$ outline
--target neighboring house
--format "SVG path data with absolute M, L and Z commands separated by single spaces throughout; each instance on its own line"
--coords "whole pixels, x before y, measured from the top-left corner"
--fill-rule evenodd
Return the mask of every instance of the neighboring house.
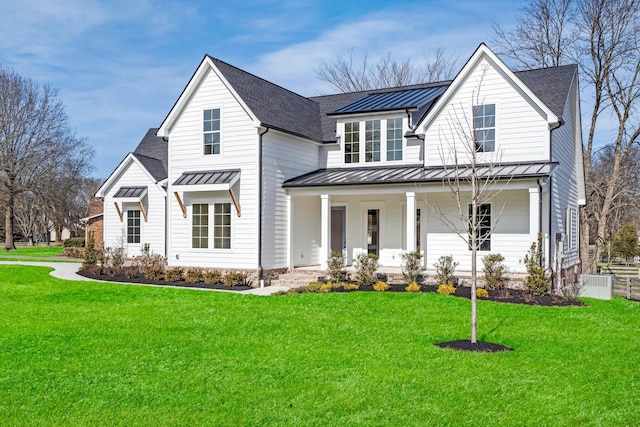
M 460 128 L 472 129 L 483 148 L 480 161 L 495 164 L 489 173 L 497 178 L 501 192 L 482 208 L 487 239 L 479 254 L 502 253 L 511 272 L 525 272 L 524 257 L 539 232 L 543 234 L 547 261 L 551 269 L 577 272 L 580 266 L 578 209 L 585 201 L 577 67 L 573 65 L 514 73 L 482 43 L 453 81 L 415 85 L 398 88 L 305 98 L 212 57 L 206 55 L 154 137 L 150 131 L 144 139 L 168 150 L 165 176 L 151 174 L 134 153 L 128 155 L 97 193 L 105 199 L 105 244 L 109 246 L 113 235 L 127 237 L 132 233 L 137 243 L 128 243 L 130 255 L 138 253 L 140 243 L 150 243 L 153 250 L 166 254 L 170 265 L 256 270 L 259 275 L 301 266 L 325 268 L 331 251 L 343 253 L 349 263 L 359 252 L 377 253 L 381 266 L 400 267 L 402 252 L 418 250 L 424 254 L 424 266 L 430 270 L 441 255 L 451 255 L 460 263 L 459 270 L 470 270 L 470 252 L 467 244 L 446 226 L 443 218 L 455 219 L 459 214 L 442 182 L 455 150 L 461 151 Z M 160 200 L 148 213 L 158 219 L 151 233 L 148 225 L 126 229 L 128 211 L 138 211 L 137 202 Z M 111 205 L 123 201 L 117 212 Z M 462 200 L 469 197 L 463 188 Z
M 97 191 L 95 196 L 104 199 L 104 229 L 103 238 L 105 247 L 124 247 L 128 257 L 139 256 L 145 244 L 149 245 L 152 252 L 162 254 L 166 253 L 165 241 L 166 233 L 165 229 L 167 170 L 167 142 L 156 136 L 157 129 L 150 129 L 133 152 L 128 154 Z
M 88 216 L 80 219 L 80 220 L 85 226 L 85 234 L 87 238 L 90 237 L 93 239 L 95 248 L 103 248 L 104 243 L 104 239 L 103 235 L 104 231 L 104 204 L 102 199 L 97 197 L 91 197 Z

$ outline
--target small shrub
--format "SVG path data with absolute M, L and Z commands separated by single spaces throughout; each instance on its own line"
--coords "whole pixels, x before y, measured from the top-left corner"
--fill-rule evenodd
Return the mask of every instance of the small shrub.
M 347 280 L 347 275 L 345 261 L 344 257 L 340 253 L 336 252 L 331 252 L 331 254 L 327 264 L 328 268 L 328 274 L 331 281 L 335 283 L 342 282 Z
M 102 274 L 102 267 L 98 265 L 92 264 L 86 264 L 81 267 L 82 272 L 83 271 L 87 273 L 94 276 L 98 276 Z
M 203 272 L 203 279 L 206 284 L 218 284 L 223 282 L 223 276 L 221 272 L 217 270 L 208 270 Z
M 167 269 L 165 272 L 165 280 L 168 282 L 176 282 L 181 281 L 183 280 L 184 272 L 183 268 L 179 267 L 174 267 Z
M 246 284 L 247 274 L 243 272 L 227 272 L 223 280 L 224 285 L 229 287 L 242 286 Z
M 108 266 L 117 267 L 121 267 L 124 265 L 125 257 L 125 249 L 122 247 L 114 247 L 116 248 L 107 247 L 104 251 L 103 260 L 103 264 Z
M 456 290 L 455 286 L 451 284 L 440 284 L 437 290 L 438 293 L 446 295 L 451 295 L 455 294 Z
M 419 292 L 421 291 L 421 287 L 420 286 L 417 282 L 413 281 L 406 286 L 405 289 L 406 292 Z
M 310 293 L 316 293 L 320 291 L 320 289 L 324 283 L 320 282 L 311 282 L 306 286 L 306 290 Z
M 504 262 L 504 258 L 501 254 L 498 253 L 494 254 L 489 254 L 483 258 L 483 266 L 485 287 L 490 290 L 494 290 L 503 291 L 506 284 L 506 278 L 507 268 Z
M 438 261 L 433 265 L 436 269 L 437 280 L 439 284 L 448 284 L 452 285 L 457 283 L 457 279 L 454 274 L 455 273 L 455 269 L 458 265 L 458 262 L 453 261 L 453 257 L 450 255 L 446 256 L 441 256 Z
M 488 292 L 486 289 L 482 288 L 477 288 L 476 291 L 476 295 L 478 298 L 482 298 L 485 299 L 489 297 Z
M 163 267 L 146 267 L 143 272 L 145 279 L 155 281 L 160 281 L 164 279 L 165 273 L 165 268 Z
M 81 237 L 74 237 L 72 238 L 66 239 L 63 243 L 63 247 L 65 248 L 72 247 L 76 247 L 81 248 L 85 246 L 85 239 Z
M 84 248 L 83 261 L 83 265 L 96 265 L 98 258 L 98 254 L 95 248 L 95 243 L 93 238 L 91 234 L 90 234 L 86 242 L 86 247 Z M 66 250 L 68 248 L 65 248 L 65 252 Z
M 187 269 L 184 275 L 185 280 L 189 283 L 197 283 L 201 281 L 203 277 L 203 273 L 201 268 L 191 268 Z
M 356 279 L 359 286 L 373 285 L 377 280 L 376 272 L 378 268 L 378 256 L 374 254 L 364 253 L 360 253 L 354 260 L 354 266 L 356 269 Z
M 333 285 L 331 282 L 327 282 L 322 284 L 319 289 L 320 292 L 325 292 L 323 293 L 331 292 L 332 288 L 333 290 Z
M 388 284 L 382 281 L 378 281 L 377 283 L 373 285 L 373 289 L 378 292 L 383 292 L 387 291 L 390 287 Z
M 137 267 L 127 267 L 123 269 L 124 271 L 125 276 L 129 279 L 134 279 L 137 275 L 139 271 Z
M 549 285 L 550 281 L 545 268 L 545 260 L 542 247 L 542 234 L 539 232 L 537 242 L 533 242 L 529 251 L 525 258 L 525 262 L 528 275 L 525 281 L 525 287 L 527 294 L 534 296 L 545 295 L 549 294 Z
M 83 263 L 84 263 L 85 255 L 86 251 L 85 248 L 77 247 L 67 247 L 63 249 L 63 255 L 70 258 L 74 258 L 83 259 Z
M 124 268 L 121 266 L 115 266 L 109 265 L 104 268 L 104 271 L 106 275 L 113 276 L 124 274 Z
M 342 286 L 345 290 L 350 291 L 354 291 L 359 289 L 359 284 L 355 283 L 343 283 Z
M 401 254 L 402 262 L 402 271 L 403 277 L 406 283 L 416 282 L 420 276 L 422 272 L 422 267 L 421 263 L 422 255 L 419 251 L 415 251 L 411 252 L 406 252 Z

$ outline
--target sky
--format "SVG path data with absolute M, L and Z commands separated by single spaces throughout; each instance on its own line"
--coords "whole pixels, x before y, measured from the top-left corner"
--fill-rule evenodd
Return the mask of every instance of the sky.
M 433 55 L 438 48 L 457 59 L 459 69 L 482 41 L 490 45 L 494 37 L 493 22 L 509 28 L 525 1 L 495 0 L 354 1 L 350 0 L 247 0 L 243 1 L 211 0 L 174 1 L 168 0 L 4 0 L 0 17 L 0 65 L 42 84 L 47 83 L 58 90 L 76 134 L 95 150 L 93 177 L 105 179 L 129 152 L 133 151 L 149 128 L 159 127 L 204 56 L 208 54 L 302 95 L 309 96 L 336 92 L 328 84 L 319 80 L 314 72 L 321 60 L 330 61 L 353 50 L 356 57 L 366 54 L 370 60 L 389 54 L 395 59 L 420 62 Z

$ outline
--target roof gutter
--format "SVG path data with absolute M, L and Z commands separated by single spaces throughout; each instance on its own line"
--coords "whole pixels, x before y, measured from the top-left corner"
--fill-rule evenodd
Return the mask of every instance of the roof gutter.
M 264 286 L 264 272 L 262 264 L 262 255 L 263 241 L 262 237 L 263 203 L 263 136 L 269 131 L 270 127 L 265 127 L 265 131 L 260 133 L 259 134 L 258 157 L 258 189 L 259 193 L 258 204 L 258 273 L 259 285 L 262 289 Z

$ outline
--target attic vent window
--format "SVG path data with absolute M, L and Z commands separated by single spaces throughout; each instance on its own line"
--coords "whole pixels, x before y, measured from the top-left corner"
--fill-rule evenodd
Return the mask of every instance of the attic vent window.
M 204 149 L 204 155 L 220 154 L 221 145 L 220 130 L 220 109 L 209 109 L 203 111 L 203 127 Z

